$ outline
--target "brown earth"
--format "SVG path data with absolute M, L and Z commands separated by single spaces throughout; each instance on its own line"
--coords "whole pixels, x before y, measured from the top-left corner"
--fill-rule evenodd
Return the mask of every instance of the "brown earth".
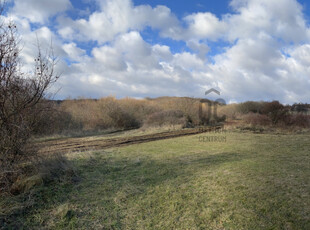
M 182 136 L 191 135 L 217 130 L 222 128 L 222 126 L 217 126 L 213 127 L 208 127 L 198 128 L 184 129 L 175 131 L 163 132 L 154 134 L 150 134 L 138 136 L 126 137 L 113 138 L 105 139 L 95 139 L 95 140 L 84 138 L 70 138 L 54 140 L 44 141 L 34 144 L 35 148 L 38 149 L 39 153 L 47 154 L 60 153 L 75 152 L 79 151 L 96 150 L 117 147 L 153 141 L 165 139 L 178 137 Z

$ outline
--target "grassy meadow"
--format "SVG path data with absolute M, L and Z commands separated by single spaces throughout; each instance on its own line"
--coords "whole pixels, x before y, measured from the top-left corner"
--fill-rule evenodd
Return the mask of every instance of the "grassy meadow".
M 74 182 L 64 180 L 37 187 L 35 191 L 11 197 L 0 197 L 0 225 L 5 229 L 92 229 L 310 229 L 310 134 L 256 134 L 248 132 L 229 131 L 224 133 L 210 133 L 151 142 L 91 152 L 68 153 L 68 158 L 75 168 L 80 178 Z M 224 142 L 211 142 L 209 136 L 225 136 Z

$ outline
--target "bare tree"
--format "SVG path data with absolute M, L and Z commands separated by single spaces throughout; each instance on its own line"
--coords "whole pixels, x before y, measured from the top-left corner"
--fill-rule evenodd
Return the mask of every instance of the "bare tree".
M 12 22 L 8 22 L 4 19 L 0 23 L 0 168 L 2 175 L 8 170 L 25 155 L 25 146 L 30 136 L 35 123 L 36 119 L 43 110 L 41 104 L 45 97 L 47 89 L 59 78 L 54 72 L 56 62 L 52 50 L 46 55 L 42 55 L 40 46 L 38 44 L 38 51 L 35 59 L 34 70 L 30 73 L 23 73 L 21 70 L 20 51 L 20 40 L 18 35 L 16 25 Z M 4 4 L 0 2 L 1 6 L 0 15 L 3 15 Z

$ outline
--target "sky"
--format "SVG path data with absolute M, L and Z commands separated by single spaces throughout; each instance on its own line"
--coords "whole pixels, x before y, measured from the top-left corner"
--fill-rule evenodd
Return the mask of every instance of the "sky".
M 253 100 L 258 101 L 263 100 L 267 101 L 278 100 L 283 103 L 310 102 L 310 0 L 304 0 L 189 0 L 54 0 L 10 0 L 2 19 L 15 21 L 22 41 L 22 49 L 21 58 L 25 71 L 30 71 L 36 54 L 36 38 L 37 36 L 42 50 L 48 49 L 52 41 L 54 52 L 59 60 L 55 70 L 62 75 L 57 83 L 50 89 L 51 93 L 57 92 L 55 99 L 76 98 L 80 97 L 97 98 L 108 96 L 140 98 L 166 96 L 178 96 L 203 97 L 206 90 L 214 88 L 221 92 L 221 97 L 229 103 Z

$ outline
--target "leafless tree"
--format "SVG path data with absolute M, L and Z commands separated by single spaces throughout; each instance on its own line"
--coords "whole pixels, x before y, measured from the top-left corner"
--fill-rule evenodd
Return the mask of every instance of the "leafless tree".
M 39 45 L 34 64 L 34 70 L 28 74 L 21 71 L 21 66 L 20 54 L 21 50 L 20 45 L 20 39 L 18 35 L 16 26 L 13 22 L 9 22 L 4 19 L 0 23 L 0 180 L 2 175 L 21 159 L 25 154 L 25 146 L 30 136 L 37 117 L 38 117 L 43 110 L 41 104 L 45 97 L 47 89 L 59 78 L 54 72 L 56 61 L 53 57 L 52 48 L 47 55 L 42 55 L 41 49 Z M 3 16 L 4 4 L 0 0 L 0 16 Z

